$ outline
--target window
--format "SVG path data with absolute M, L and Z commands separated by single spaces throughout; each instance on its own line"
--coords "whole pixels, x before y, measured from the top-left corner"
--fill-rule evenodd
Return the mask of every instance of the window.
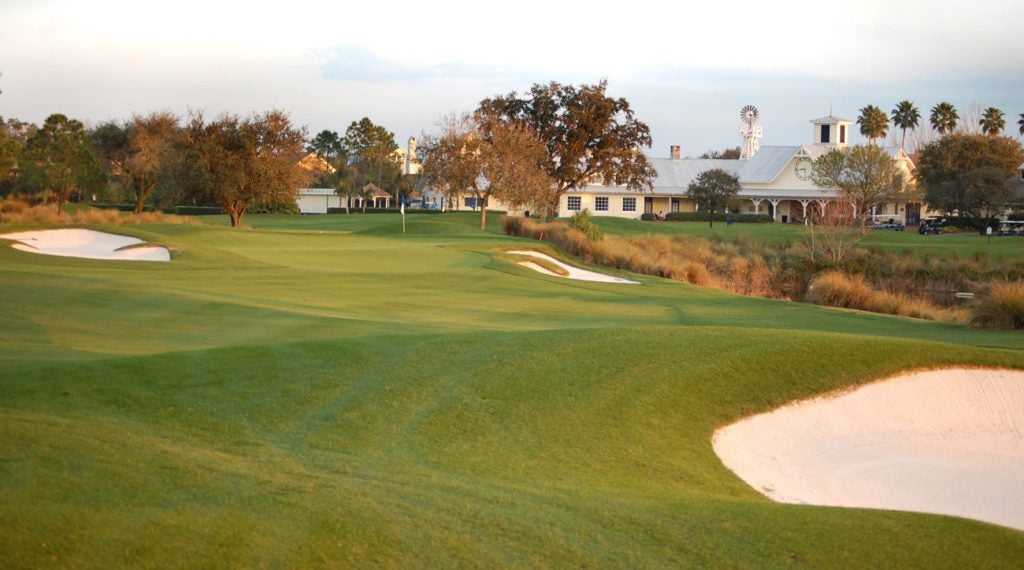
M 609 198 L 600 196 L 595 198 L 595 211 L 603 212 L 607 212 L 609 209 Z
M 846 142 L 846 126 L 844 125 L 840 125 L 839 130 L 839 143 L 841 144 L 845 144 Z
M 580 211 L 582 208 L 582 201 L 580 196 L 567 196 L 567 209 L 570 211 Z
M 622 197 L 622 211 L 627 212 L 636 212 L 636 197 Z
M 679 212 L 680 210 L 680 199 L 678 198 L 673 197 L 672 199 L 671 197 L 670 207 L 670 211 L 673 212 Z
M 820 143 L 830 143 L 830 125 L 824 124 L 821 127 L 821 138 Z

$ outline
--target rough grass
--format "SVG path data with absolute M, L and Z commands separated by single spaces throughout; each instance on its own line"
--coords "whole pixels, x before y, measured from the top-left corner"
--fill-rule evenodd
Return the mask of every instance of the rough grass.
M 717 233 L 707 238 L 687 234 L 606 234 L 601 240 L 589 240 L 586 235 L 562 223 L 540 223 L 526 218 L 505 218 L 505 229 L 508 234 L 550 241 L 568 253 L 593 263 L 754 296 L 808 301 L 813 303 L 923 319 L 963 322 L 967 311 L 957 305 L 956 292 L 986 290 L 992 281 L 1024 279 L 1024 256 L 1001 258 L 996 261 L 986 252 L 975 252 L 966 259 L 953 249 L 943 256 L 928 251 L 921 257 L 911 250 L 889 251 L 876 246 L 853 248 L 845 261 L 838 265 L 812 261 L 804 242 L 760 241 L 746 234 L 725 237 Z M 991 325 L 1014 321 L 978 317 L 975 322 Z
M 549 278 L 518 267 L 499 252 L 532 243 L 476 230 L 477 216 L 435 216 L 402 230 L 399 216 L 252 217 L 253 232 L 201 225 L 132 225 L 125 230 L 181 252 L 171 264 L 140 264 L 36 256 L 0 244 L 0 394 L 0 566 L 129 567 L 792 567 L 1014 567 L 1024 556 L 1024 533 L 948 516 L 772 504 L 727 471 L 711 450 L 711 433 L 726 422 L 788 402 L 914 368 L 953 365 L 1021 366 L 1024 340 L 1018 332 L 984 330 L 732 295 L 655 278 L 629 287 Z
M 125 213 L 113 210 L 79 206 L 74 208 L 69 207 L 59 214 L 53 204 L 41 204 L 31 205 L 17 198 L 8 198 L 0 202 L 0 223 L 14 225 L 44 225 L 57 226 L 80 225 L 99 225 L 118 226 L 132 224 L 190 224 L 197 223 L 193 217 L 167 214 L 161 212 Z

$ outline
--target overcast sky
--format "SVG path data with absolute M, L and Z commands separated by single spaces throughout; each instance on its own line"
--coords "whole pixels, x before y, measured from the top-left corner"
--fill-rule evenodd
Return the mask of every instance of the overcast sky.
M 650 126 L 655 143 L 648 154 L 667 157 L 669 145 L 682 144 L 684 156 L 739 145 L 739 110 L 748 103 L 759 107 L 765 146 L 811 143 L 810 120 L 830 113 L 854 120 L 862 106 L 875 103 L 888 113 L 900 99 L 913 99 L 925 119 L 933 105 L 946 99 L 963 111 L 975 104 L 1003 109 L 1013 133 L 1024 106 L 1024 2 L 1013 0 L 710 1 L 694 7 L 690 2 L 517 0 L 513 2 L 369 0 L 361 2 L 277 2 L 0 0 L 0 115 L 39 123 L 55 111 L 90 123 L 158 110 L 248 113 L 283 108 L 312 135 L 326 128 L 340 132 L 364 115 L 394 132 L 399 143 L 432 129 L 445 113 L 473 110 L 483 97 L 527 90 L 534 82 L 594 83 L 606 77 L 609 95 L 627 98 L 638 118 Z

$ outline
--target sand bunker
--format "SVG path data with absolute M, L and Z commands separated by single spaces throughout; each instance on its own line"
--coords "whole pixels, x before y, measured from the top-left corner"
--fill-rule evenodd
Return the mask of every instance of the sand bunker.
M 167 248 L 160 246 L 131 247 L 145 242 L 136 238 L 82 229 L 56 229 L 53 230 L 30 231 L 0 235 L 0 239 L 13 240 L 17 242 L 11 247 L 24 251 L 49 255 L 93 259 L 146 261 L 170 261 L 170 254 Z
M 850 393 L 799 402 L 736 423 L 716 431 L 712 445 L 724 464 L 755 489 L 776 501 L 831 506 L 878 508 L 955 515 L 1024 529 L 1024 371 L 953 369 L 913 373 L 858 388 Z
M 531 256 L 542 259 L 563 269 L 568 273 L 567 277 L 551 271 L 538 264 L 527 261 L 519 263 L 524 266 L 547 275 L 572 279 L 597 282 L 628 284 L 639 284 L 639 282 L 607 275 L 574 267 L 563 263 L 545 254 L 539 252 L 526 250 L 522 251 L 507 251 L 506 253 Z

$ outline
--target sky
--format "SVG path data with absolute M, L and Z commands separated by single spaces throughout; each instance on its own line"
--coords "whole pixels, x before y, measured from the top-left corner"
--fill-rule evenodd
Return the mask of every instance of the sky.
M 670 145 L 681 145 L 685 156 L 740 145 L 739 112 L 746 105 L 757 106 L 764 131 L 761 145 L 798 145 L 812 142 L 810 120 L 830 114 L 855 121 L 861 108 L 872 103 L 889 112 L 901 99 L 915 102 L 926 122 L 930 108 L 942 100 L 951 102 L 966 116 L 971 108 L 994 106 L 1004 111 L 1012 134 L 1024 109 L 1024 2 L 1013 0 L 716 1 L 703 3 L 632 0 L 627 2 L 524 0 L 509 3 L 450 0 L 219 2 L 215 0 L 121 1 L 0 0 L 0 116 L 40 123 L 51 113 L 62 113 L 90 124 L 158 111 L 250 114 L 275 108 L 284 110 L 312 136 L 326 128 L 340 133 L 363 116 L 395 133 L 398 144 L 435 130 L 442 115 L 473 110 L 483 98 L 527 91 L 535 83 L 593 84 L 607 79 L 607 95 L 626 98 L 638 119 L 649 125 L 653 140 L 650 156 L 668 156 Z

